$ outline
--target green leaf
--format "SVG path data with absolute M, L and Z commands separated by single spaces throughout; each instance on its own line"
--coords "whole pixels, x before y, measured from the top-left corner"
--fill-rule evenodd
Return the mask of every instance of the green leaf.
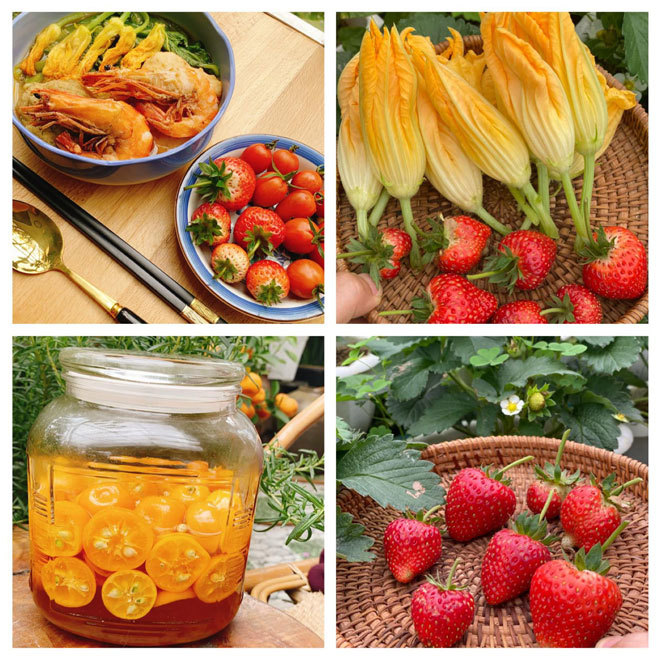
M 629 393 L 624 383 L 620 379 L 601 376 L 595 376 L 589 379 L 587 386 L 588 391 L 587 394 L 594 396 L 598 396 L 607 401 L 612 406 L 614 414 L 623 414 L 632 422 L 644 423 L 644 419 L 640 412 L 635 406 Z
M 366 343 L 366 347 L 383 361 L 387 360 L 395 356 L 400 354 L 404 351 L 429 340 L 427 338 L 413 337 L 390 337 L 388 338 L 373 338 Z
M 433 399 L 426 407 L 419 419 L 407 429 L 411 436 L 425 435 L 446 430 L 462 419 L 466 415 L 478 408 L 478 402 L 471 396 L 461 390 L 455 390 L 443 387 L 438 391 Z
M 348 449 L 351 445 L 363 435 L 362 432 L 352 429 L 346 421 L 339 417 L 336 417 L 336 447 L 337 451 Z
M 544 436 L 544 431 L 543 424 L 535 421 L 530 421 L 526 419 L 521 419 L 518 426 L 517 433 L 521 435 L 538 436 Z
M 505 386 L 510 385 L 514 387 L 519 387 L 524 385 L 528 379 L 543 376 L 547 376 L 557 374 L 566 374 L 576 376 L 580 376 L 576 372 L 570 369 L 559 360 L 543 356 L 533 356 L 526 359 L 513 359 L 508 361 L 498 370 L 497 377 L 500 388 L 500 391 L 504 391 Z
M 559 408 L 559 416 L 564 426 L 571 429 L 571 440 L 593 446 L 610 450 L 614 450 L 617 446 L 617 438 L 619 434 L 618 423 L 604 406 L 594 403 L 585 403 L 571 411 L 568 407 Z
M 578 337 L 574 338 L 579 342 L 593 346 L 604 347 L 610 344 L 614 341 L 615 337 L 611 336 L 591 336 L 587 337 Z
M 498 403 L 501 398 L 496 388 L 489 382 L 485 378 L 474 378 L 471 385 L 479 397 L 481 397 L 493 403 Z
M 337 388 L 336 393 L 338 402 L 339 401 L 367 399 L 369 395 L 383 392 L 387 390 L 391 383 L 384 378 L 376 377 L 372 373 L 366 372 L 337 379 Z
M 592 347 L 581 356 L 581 362 L 591 367 L 594 371 L 606 374 L 612 374 L 622 369 L 627 368 L 634 364 L 638 358 L 641 348 L 640 342 L 634 337 L 619 336 L 615 338 L 613 342 L 604 347 Z
M 414 13 L 409 16 L 398 21 L 396 26 L 400 31 L 406 27 L 413 26 L 418 33 L 429 37 L 434 44 L 439 43 L 447 39 L 450 35 L 448 28 L 450 27 L 454 28 L 464 36 L 479 33 L 479 27 L 465 21 L 459 18 L 455 18 L 437 13 L 424 12 L 422 13 Z
M 371 562 L 375 557 L 374 553 L 368 551 L 374 543 L 374 539 L 364 535 L 365 528 L 363 525 L 353 522 L 353 517 L 351 514 L 344 512 L 337 505 L 336 521 L 336 555 L 350 562 Z
M 477 411 L 476 416 L 477 423 L 476 428 L 477 435 L 482 436 L 489 436 L 494 434 L 497 419 L 500 411 L 500 406 L 489 403 L 480 405 Z
M 451 348 L 456 356 L 466 365 L 470 363 L 470 358 L 474 355 L 481 349 L 491 349 L 495 347 L 502 347 L 504 342 L 502 338 L 480 337 L 455 337 L 451 339 Z
M 625 55 L 626 64 L 630 73 L 637 75 L 642 82 L 648 83 L 648 13 L 644 12 L 626 12 L 623 17 L 622 32 L 624 37 Z
M 415 511 L 428 508 L 444 502 L 444 490 L 440 485 L 440 477 L 432 471 L 433 463 L 421 460 L 419 451 L 406 449 L 406 442 L 401 439 L 396 439 L 391 435 L 380 437 L 370 436 L 354 444 L 349 451 L 338 459 L 336 470 L 338 482 L 362 495 L 371 497 L 383 507 L 391 506 L 402 511 L 408 509 Z
M 508 360 L 510 356 L 506 353 L 503 353 L 501 348 L 498 346 L 490 348 L 482 348 L 477 351 L 477 354 L 472 356 L 469 361 L 472 366 L 476 367 L 497 366 Z
M 388 396 L 387 401 L 387 410 L 396 423 L 406 429 L 418 420 L 424 411 L 435 398 L 439 387 L 443 379 L 441 375 L 433 374 L 428 379 L 426 391 L 419 398 L 406 401 L 399 401 L 392 396 Z

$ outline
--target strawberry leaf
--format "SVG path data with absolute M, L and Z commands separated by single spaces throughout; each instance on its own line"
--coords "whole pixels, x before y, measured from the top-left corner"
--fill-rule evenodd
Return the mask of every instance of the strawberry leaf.
M 375 557 L 374 553 L 368 551 L 374 543 L 374 539 L 364 535 L 365 528 L 363 525 L 353 522 L 353 517 L 351 514 L 344 512 L 337 506 L 336 517 L 336 552 L 337 556 L 350 562 L 371 562 Z

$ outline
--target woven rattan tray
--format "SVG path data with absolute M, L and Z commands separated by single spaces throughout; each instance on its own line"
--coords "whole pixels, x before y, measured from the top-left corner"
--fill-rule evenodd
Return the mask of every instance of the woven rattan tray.
M 610 146 L 597 162 L 592 202 L 592 226 L 618 225 L 628 227 L 647 247 L 648 236 L 648 116 L 640 104 L 625 112 Z M 572 248 L 575 233 L 563 191 L 551 199 L 551 214 L 557 225 L 560 236 L 555 264 L 543 285 L 534 291 L 524 292 L 516 290 L 515 299 L 533 299 L 545 304 L 563 284 L 582 283 L 580 263 Z M 369 323 L 410 323 L 408 316 L 381 317 L 379 311 L 410 308 L 411 301 L 422 294 L 429 280 L 440 271 L 431 263 L 420 273 L 411 270 L 406 262 L 397 278 L 384 283 L 382 301 L 368 316 Z M 484 176 L 484 207 L 503 224 L 516 228 L 522 223 L 523 217 L 511 195 L 503 185 Z M 441 213 L 447 216 L 462 214 L 461 210 L 449 203 L 426 180 L 412 201 L 413 216 L 420 227 L 427 230 L 426 218 Z M 648 296 L 646 292 L 641 298 L 633 301 L 602 300 L 604 323 L 638 323 L 648 312 Z M 355 214 L 339 184 L 337 196 L 337 250 L 343 253 L 350 238 L 358 238 Z M 378 226 L 403 227 L 397 200 L 391 199 Z M 501 304 L 512 299 L 496 287 L 478 279 L 477 285 L 493 292 Z M 466 49 L 482 52 L 481 36 L 469 36 L 464 39 Z M 360 271 L 360 266 L 339 260 L 338 269 Z M 607 83 L 620 89 L 622 85 L 604 70 Z M 573 180 L 578 200 L 582 187 L 582 177 Z M 492 250 L 496 242 L 492 236 L 487 250 Z M 447 47 L 447 42 L 437 47 L 439 53 Z
M 424 581 L 421 576 L 408 585 L 398 583 L 391 574 L 384 559 L 382 541 L 385 528 L 399 513 L 392 508 L 384 509 L 371 499 L 346 489 L 338 493 L 338 503 L 342 510 L 352 514 L 355 522 L 365 525 L 366 534 L 376 539 L 372 548 L 377 558 L 369 563 L 352 563 L 337 559 L 337 647 L 412 647 L 421 646 L 415 634 L 410 615 L 410 595 Z M 617 581 L 623 596 L 623 604 L 609 634 L 623 634 L 648 628 L 648 468 L 644 464 L 608 451 L 568 441 L 562 460 L 563 467 L 570 470 L 580 469 L 601 479 L 615 470 L 620 483 L 639 476 L 644 480 L 626 491 L 626 499 L 632 505 L 623 517 L 631 523 L 606 553 L 611 566 L 609 575 Z M 536 647 L 526 594 L 500 606 L 488 606 L 480 589 L 480 566 L 490 535 L 465 543 L 458 543 L 444 536 L 442 557 L 432 570 L 445 578 L 456 556 L 461 556 L 456 583 L 468 586 L 475 599 L 475 618 L 467 633 L 457 646 L 472 647 Z M 433 463 L 446 489 L 456 472 L 464 467 L 492 464 L 503 466 L 526 454 L 533 454 L 539 463 L 554 462 L 559 440 L 549 438 L 518 436 L 502 436 L 460 440 L 429 446 L 421 456 Z M 533 466 L 528 463 L 508 471 L 518 502 L 516 514 L 523 510 L 527 486 L 533 479 Z M 558 542 L 551 546 L 552 556 L 562 558 Z M 555 521 L 549 525 L 551 533 L 560 531 L 560 524 Z

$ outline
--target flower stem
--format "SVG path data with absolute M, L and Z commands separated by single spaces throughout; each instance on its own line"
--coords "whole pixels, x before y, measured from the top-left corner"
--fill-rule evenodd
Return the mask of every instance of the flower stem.
M 558 239 L 559 235 L 557 228 L 548 211 L 544 208 L 541 197 L 538 192 L 534 189 L 529 180 L 521 189 L 532 207 L 538 215 L 540 227 L 545 234 L 554 239 Z
M 412 242 L 412 246 L 409 258 L 411 267 L 415 270 L 420 270 L 422 267 L 422 260 L 417 240 L 417 238 L 414 226 L 414 220 L 412 211 L 410 198 L 402 198 L 399 200 L 405 228 L 410 237 Z
M 590 214 L 591 202 L 595 172 L 595 154 L 583 155 L 584 160 L 583 183 L 582 194 L 580 204 L 580 208 L 584 221 L 585 227 L 589 232 L 590 226 Z
M 539 218 L 536 212 L 525 200 L 525 198 L 521 190 L 512 186 L 507 186 L 510 192 L 522 210 L 525 214 L 526 218 L 525 222 L 528 228 L 530 223 L 535 225 L 539 225 Z
M 408 310 L 389 310 L 378 312 L 379 316 L 385 316 L 404 315 L 404 314 L 408 315 L 413 313 L 412 309 Z
M 377 225 L 384 212 L 390 197 L 390 196 L 386 189 L 383 188 L 377 201 L 370 213 L 368 221 L 373 226 Z
M 478 215 L 478 217 L 481 219 L 495 231 L 496 231 L 502 235 L 506 235 L 512 231 L 497 220 L 482 206 L 474 212 Z
M 367 215 L 367 209 L 361 208 L 356 210 L 358 235 L 361 241 L 365 241 L 368 237 L 369 231 L 369 225 Z
M 567 201 L 575 227 L 577 235 L 581 242 L 586 243 L 590 243 L 595 246 L 595 242 L 592 235 L 587 226 L 583 215 L 578 205 L 570 176 L 568 172 L 563 172 L 561 178 Z
M 549 175 L 547 166 L 541 162 L 537 162 L 536 167 L 537 167 L 538 183 L 539 192 L 544 210 L 549 216 L 550 212 L 550 204 Z
M 363 250 L 338 254 L 336 259 L 348 259 L 361 256 L 365 256 L 373 254 L 373 251 L 368 249 Z

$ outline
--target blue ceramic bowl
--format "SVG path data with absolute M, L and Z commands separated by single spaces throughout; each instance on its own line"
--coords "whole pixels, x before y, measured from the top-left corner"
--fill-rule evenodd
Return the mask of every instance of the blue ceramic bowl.
M 76 178 L 101 184 L 121 185 L 142 183 L 168 175 L 193 159 L 206 148 L 216 125 L 226 110 L 233 92 L 235 80 L 235 70 L 233 53 L 229 40 L 208 13 L 159 13 L 185 29 L 196 39 L 202 42 L 219 68 L 223 87 L 219 111 L 209 125 L 197 135 L 179 146 L 162 153 L 144 158 L 118 161 L 104 161 L 91 159 L 66 152 L 49 144 L 28 131 L 13 112 L 13 122 L 32 151 L 48 164 L 61 172 Z M 13 66 L 17 66 L 27 53 L 36 36 L 44 27 L 64 16 L 68 12 L 20 13 L 13 21 Z
M 186 172 L 177 192 L 176 209 L 176 234 L 184 256 L 191 269 L 208 290 L 224 302 L 236 309 L 256 319 L 283 322 L 303 321 L 322 315 L 323 309 L 316 300 L 299 300 L 290 296 L 275 305 L 267 306 L 255 300 L 248 292 L 244 282 L 236 284 L 230 284 L 215 279 L 210 263 L 211 251 L 208 247 L 195 245 L 186 229 L 193 212 L 203 201 L 194 189 L 185 190 L 186 186 L 193 184 L 201 171 L 198 163 L 225 156 L 239 156 L 251 144 L 277 141 L 277 148 L 289 149 L 294 144 L 298 146 L 297 153 L 301 169 L 315 169 L 324 163 L 323 155 L 311 148 L 295 140 L 274 135 L 260 134 L 250 134 L 227 139 L 212 146 L 192 163 Z M 286 268 L 292 260 L 283 249 L 279 249 L 270 257 Z M 232 227 L 241 211 L 231 213 Z

